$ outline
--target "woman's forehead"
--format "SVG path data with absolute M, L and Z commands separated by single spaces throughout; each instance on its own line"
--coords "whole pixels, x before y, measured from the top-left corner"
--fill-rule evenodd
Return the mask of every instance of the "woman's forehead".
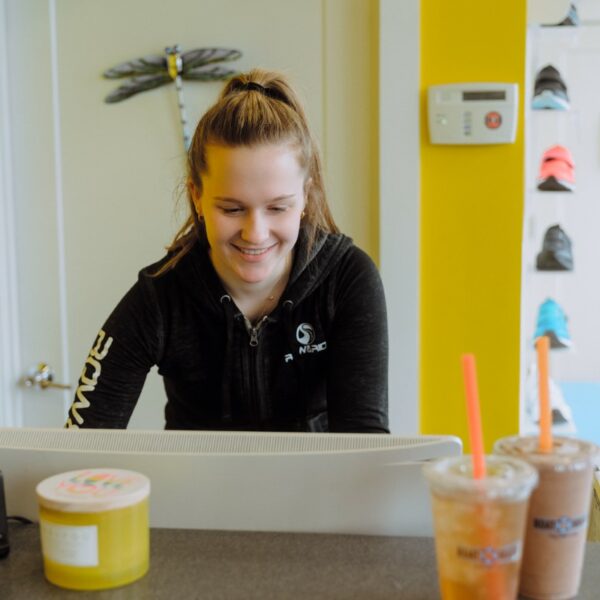
M 297 183 L 304 180 L 305 173 L 301 166 L 297 150 L 289 144 L 267 144 L 258 146 L 236 146 L 232 147 L 212 145 L 207 146 L 206 152 L 207 172 L 201 175 L 205 184 L 221 186 L 254 185 L 288 185 Z

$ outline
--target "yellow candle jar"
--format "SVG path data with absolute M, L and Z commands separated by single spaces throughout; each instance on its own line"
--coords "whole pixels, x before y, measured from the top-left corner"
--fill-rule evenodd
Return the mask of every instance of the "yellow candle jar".
M 36 489 L 39 504 L 41 541 L 45 576 L 52 583 L 64 588 L 82 590 L 96 590 L 126 585 L 143 576 L 149 568 L 149 541 L 148 502 L 150 483 L 147 477 L 132 471 L 104 468 L 97 468 L 63 473 L 46 479 L 39 483 Z

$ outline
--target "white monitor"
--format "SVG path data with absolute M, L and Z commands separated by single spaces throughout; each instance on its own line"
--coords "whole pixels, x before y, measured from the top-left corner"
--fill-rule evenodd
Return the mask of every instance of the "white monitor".
M 34 487 L 45 477 L 71 470 L 89 468 L 124 468 L 140 472 L 151 478 L 150 523 L 152 527 L 165 528 L 342 533 L 387 535 L 432 535 L 431 507 L 428 488 L 422 474 L 422 462 L 438 457 L 461 454 L 461 440 L 452 436 L 426 436 L 404 437 L 382 434 L 334 434 L 239 432 L 85 430 L 0 428 L 0 468 L 4 476 L 8 514 L 39 520 Z

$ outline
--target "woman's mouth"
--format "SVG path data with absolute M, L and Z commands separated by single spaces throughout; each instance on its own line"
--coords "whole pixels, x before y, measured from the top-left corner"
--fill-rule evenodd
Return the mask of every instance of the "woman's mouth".
M 233 247 L 243 255 L 246 257 L 260 257 L 264 255 L 270 251 L 270 250 L 276 246 L 276 243 L 270 246 L 258 248 L 252 248 L 239 246 L 232 244 Z

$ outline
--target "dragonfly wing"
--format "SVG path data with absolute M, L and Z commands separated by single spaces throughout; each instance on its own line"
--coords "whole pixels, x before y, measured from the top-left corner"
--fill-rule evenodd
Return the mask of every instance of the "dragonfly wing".
M 114 103 L 119 102 L 141 92 L 159 87 L 172 81 L 168 73 L 156 75 L 143 75 L 129 80 L 109 94 L 105 99 L 105 103 Z
M 239 72 L 237 71 L 228 69 L 218 66 L 213 66 L 211 67 L 201 67 L 187 71 L 182 74 L 182 78 L 186 80 L 201 81 L 211 81 L 228 79 Z
M 230 61 L 236 60 L 242 56 L 242 54 L 239 50 L 223 48 L 201 48 L 187 51 L 182 54 L 183 70 L 184 71 L 195 68 L 210 63 Z
M 167 70 L 167 64 L 166 57 L 161 55 L 154 55 L 140 58 L 125 62 L 107 70 L 103 74 L 104 78 L 113 79 L 144 74 L 151 74 Z

